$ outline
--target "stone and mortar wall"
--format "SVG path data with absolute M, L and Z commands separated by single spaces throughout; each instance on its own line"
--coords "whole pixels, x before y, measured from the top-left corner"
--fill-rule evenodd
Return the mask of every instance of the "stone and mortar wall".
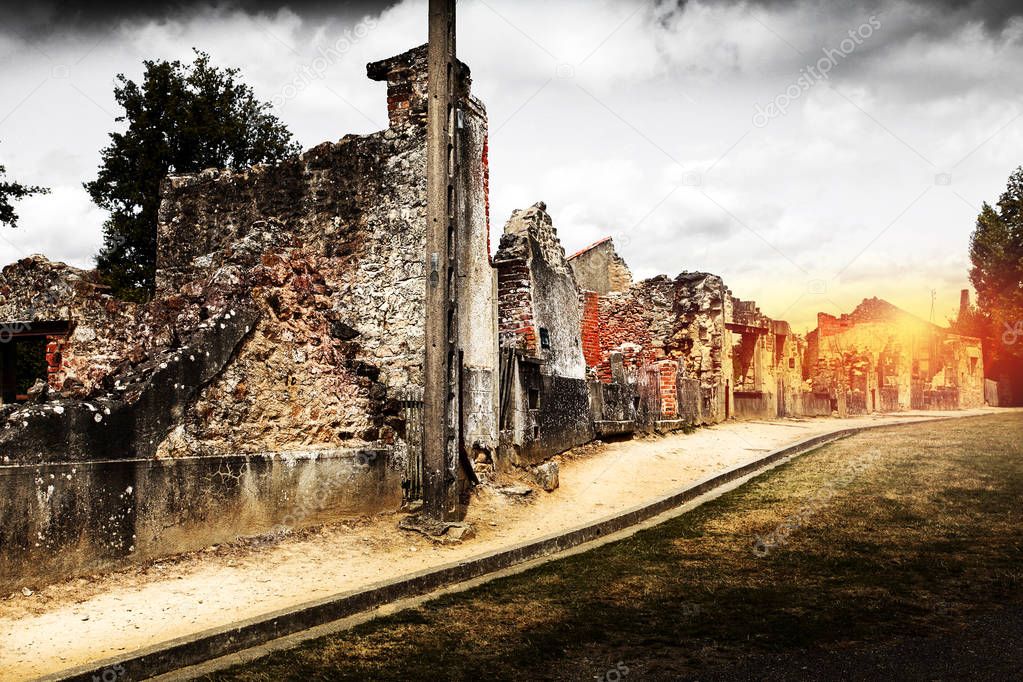
M 782 321 L 773 321 L 772 329 L 775 339 L 775 348 L 773 369 L 777 386 L 781 396 L 779 407 L 783 412 L 782 416 L 800 416 L 804 415 L 803 398 L 802 362 L 805 351 L 805 341 L 793 332 L 789 323 Z
M 731 334 L 726 327 L 726 320 L 731 318 L 731 295 L 719 277 L 705 273 L 684 272 L 674 279 L 660 276 L 634 284 L 628 290 L 594 298 L 588 294 L 584 295 L 583 310 L 589 306 L 591 323 L 585 327 L 584 343 L 590 368 L 601 381 L 611 381 L 610 356 L 621 352 L 627 373 L 634 378 L 646 368 L 665 361 L 673 362 L 677 367 L 675 378 L 697 381 L 699 385 L 699 409 L 693 410 L 702 422 L 712 423 L 724 419 L 726 397 L 732 372 L 731 351 Z M 647 413 L 673 418 L 681 412 L 678 397 L 664 397 L 664 390 L 660 390 L 662 406 L 657 410 L 648 409 Z M 658 368 L 658 377 L 671 370 Z M 594 307 L 596 311 L 596 325 L 592 324 Z M 664 383 L 664 378 L 657 378 L 658 386 Z
M 474 99 L 464 102 L 457 148 L 462 190 L 458 195 L 461 231 L 458 243 L 456 284 L 459 316 L 458 325 L 459 345 L 463 352 L 463 392 L 461 405 L 465 446 L 472 456 L 491 456 L 497 449 L 499 441 L 497 412 L 499 404 L 498 351 L 498 278 L 490 257 L 488 128 L 486 112 L 481 103 Z
M 86 437 L 75 452 L 49 451 L 49 438 L 32 444 L 32 413 L 17 405 L 4 408 L 6 424 L 0 445 L 46 458 L 131 457 L 200 455 L 393 445 L 398 458 L 407 456 L 402 403 L 421 386 L 424 345 L 425 146 L 426 50 L 424 46 L 368 66 L 370 77 L 387 82 L 391 126 L 387 131 L 324 143 L 295 158 L 238 171 L 213 170 L 165 179 L 159 216 L 157 292 L 153 301 L 143 306 L 116 302 L 97 283 L 97 275 L 35 257 L 8 267 L 0 278 L 0 321 L 68 321 L 70 338 L 53 340 L 46 358 L 53 363 L 49 377 L 56 400 L 107 400 L 132 414 L 131 423 L 171 424 L 164 434 L 147 433 L 124 451 L 111 453 L 106 440 L 90 454 Z M 463 299 L 465 365 L 476 405 L 469 412 L 471 437 L 485 447 L 496 447 L 496 332 L 495 277 L 488 260 L 487 129 L 485 108 L 469 94 L 468 68 L 460 69 L 462 123 L 460 209 L 461 245 L 458 296 Z M 161 363 L 201 330 L 204 339 L 229 330 L 220 320 L 232 310 L 247 310 L 244 334 L 219 343 L 231 351 L 216 368 L 203 368 L 201 386 L 179 381 L 166 393 L 175 400 L 146 408 L 168 413 L 141 415 L 121 389 L 157 360 Z M 49 416 L 75 414 L 80 406 L 67 403 Z
M 502 347 L 516 347 L 544 360 L 545 373 L 578 380 L 586 379 L 581 337 L 581 312 L 579 308 L 580 293 L 545 205 L 539 203 L 527 209 L 514 211 L 507 223 L 495 259 L 498 268 L 500 301 L 499 327 Z M 540 330 L 546 330 L 548 347 L 544 349 Z
M 50 338 L 47 350 L 49 369 L 48 381 L 52 394 L 70 397 L 83 397 L 100 390 L 108 376 L 129 361 L 140 361 L 151 349 L 171 339 L 162 319 L 136 304 L 118 301 L 106 293 L 95 272 L 82 270 L 35 255 L 4 267 L 0 274 L 0 320 L 3 324 L 0 342 L 9 342 L 4 333 L 30 332 L 34 323 L 69 322 L 70 335 Z
M 580 293 L 545 204 L 539 203 L 527 209 L 515 211 L 507 223 L 494 262 L 498 270 L 500 347 L 514 350 L 512 384 L 509 394 L 511 417 L 501 435 L 501 459 L 519 466 L 536 463 L 593 439 L 594 431 L 582 344 L 582 312 L 579 305 Z
M 34 469 L 102 459 L 118 459 L 102 477 L 149 482 L 147 465 L 168 462 L 173 480 L 110 491 L 83 468 L 66 467 L 67 482 L 31 489 L 41 502 L 29 515 L 16 502 L 0 507 L 3 546 L 15 550 L 43 528 L 54 528 L 59 537 L 44 534 L 33 561 L 48 561 L 56 574 L 94 569 L 111 556 L 118 562 L 190 549 L 166 537 L 147 538 L 144 545 L 129 547 L 126 538 L 187 520 L 196 538 L 205 532 L 216 541 L 264 531 L 276 521 L 295 528 L 342 513 L 363 513 L 394 507 L 402 497 L 402 481 L 417 427 L 406 419 L 421 392 L 425 317 L 425 46 L 368 67 L 370 76 L 388 83 L 389 130 L 322 144 L 293 159 L 234 172 L 213 170 L 166 179 L 159 218 L 158 289 L 154 301 L 143 306 L 116 303 L 95 285 L 95 274 L 35 261 L 20 264 L 0 281 L 0 304 L 9 320 L 71 320 L 73 331 L 59 358 L 75 392 L 51 396 L 41 404 L 0 407 L 0 473 L 9 480 L 35 480 Z M 479 400 L 471 413 L 474 443 L 496 448 L 495 407 L 483 393 L 495 395 L 496 323 L 488 327 L 481 308 L 495 314 L 496 282 L 488 261 L 486 113 L 468 93 L 468 69 L 462 69 L 460 228 L 462 232 L 458 295 L 468 301 L 462 310 L 468 387 Z M 230 519 L 229 502 L 208 507 L 209 483 L 227 467 L 261 482 L 241 489 L 237 504 L 248 516 Z M 292 518 L 306 483 L 330 479 L 329 508 Z M 104 515 L 80 509 L 83 498 L 100 490 L 97 505 L 127 505 L 107 523 Z M 80 543 L 82 551 L 65 565 L 55 560 L 89 532 L 110 535 L 110 542 Z M 53 290 L 53 301 L 32 317 L 30 294 Z M 18 564 L 15 556 L 0 550 L 0 566 Z M 185 489 L 175 489 L 182 476 L 191 477 Z
M 948 330 L 911 315 L 880 299 L 865 299 L 852 313 L 837 317 L 823 313 L 818 315 L 818 328 L 808 336 L 804 370 L 806 378 L 815 392 L 826 392 L 840 403 L 839 412 L 858 409 L 873 410 L 962 407 L 976 407 L 984 405 L 982 348 L 980 340 L 953 334 Z
M 181 273 L 220 273 L 219 257 L 233 240 L 264 241 L 268 224 L 279 226 L 286 243 L 262 250 L 259 276 L 251 291 L 266 314 L 232 365 L 198 400 L 168 442 L 170 452 L 241 450 L 252 451 L 358 446 L 374 443 L 397 446 L 397 453 L 409 456 L 400 400 L 422 386 L 425 336 L 425 211 L 426 207 L 425 48 L 368 66 L 370 77 L 387 82 L 391 128 L 384 132 L 323 144 L 295 160 L 238 173 L 216 172 L 168 179 L 161 214 L 160 288 L 176 288 Z M 486 257 L 487 234 L 484 154 L 487 116 L 481 104 L 468 96 L 468 73 L 464 72 L 463 126 L 459 151 L 463 171 L 460 204 L 462 234 L 458 291 L 464 322 L 460 324 L 470 391 L 479 399 L 465 403 L 470 419 L 467 437 L 485 447 L 496 447 L 495 408 L 495 396 L 496 332 L 485 320 L 494 316 L 495 277 Z M 193 245 L 188 251 L 172 247 L 183 242 Z
M 633 284 L 632 274 L 623 258 L 616 251 L 612 238 L 608 237 L 570 256 L 568 260 L 580 289 L 595 292 L 602 295 L 618 291 L 627 291 Z
M 194 176 L 170 178 L 165 182 L 159 229 L 158 288 L 155 300 L 145 306 L 121 305 L 95 291 L 81 293 L 89 278 L 55 268 L 69 284 L 55 296 L 57 310 L 41 313 L 76 324 L 61 361 L 85 387 L 73 397 L 122 402 L 123 377 L 138 376 L 146 364 L 172 351 L 203 327 L 228 331 L 219 319 L 233 310 L 252 310 L 247 331 L 228 345 L 231 351 L 214 372 L 202 371 L 203 383 L 175 382 L 170 388 L 188 384 L 184 403 L 151 407 L 168 415 L 134 416 L 118 428 L 139 431 L 138 420 L 168 423 L 167 431 L 117 445 L 101 440 L 88 451 L 47 450 L 48 439 L 35 443 L 32 420 L 23 418 L 0 436 L 0 445 L 55 461 L 70 458 L 171 456 L 296 449 L 308 447 L 358 447 L 377 442 L 394 443 L 403 427 L 393 391 L 420 379 L 422 337 L 422 230 L 408 229 L 423 219 L 423 133 L 411 127 L 319 146 L 298 158 L 237 173 L 209 171 Z M 68 422 L 79 406 L 70 404 L 41 407 L 60 410 Z M 89 449 L 88 429 L 84 429 L 81 448 Z M 159 381 L 155 371 L 145 381 Z
M 409 127 L 320 145 L 302 156 L 272 167 L 171 178 L 165 184 L 160 226 L 159 291 L 178 289 L 182 278 L 212 282 L 219 278 L 244 281 L 263 314 L 252 335 L 222 377 L 205 389 L 167 442 L 167 454 L 276 451 L 310 447 L 348 447 L 380 441 L 392 445 L 402 434 L 397 391 L 422 382 L 424 308 L 425 136 L 421 128 Z M 255 263 L 245 270 L 224 265 L 225 256 L 240 246 L 250 251 Z M 173 248 L 182 242 L 192 245 L 186 249 Z

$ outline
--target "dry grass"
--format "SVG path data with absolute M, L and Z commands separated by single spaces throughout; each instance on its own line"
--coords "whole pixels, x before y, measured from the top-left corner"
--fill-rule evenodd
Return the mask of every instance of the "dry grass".
M 684 516 L 620 542 L 482 586 L 220 674 L 215 679 L 261 680 L 428 679 L 594 679 L 624 663 L 634 680 L 692 675 L 752 654 L 842 647 L 861 642 L 881 642 L 900 635 L 946 632 L 974 612 L 1020 601 L 1023 576 L 1023 421 L 1017 413 L 872 431 L 810 453 Z M 770 534 L 787 522 L 795 522 L 785 542 L 758 557 L 753 539 Z

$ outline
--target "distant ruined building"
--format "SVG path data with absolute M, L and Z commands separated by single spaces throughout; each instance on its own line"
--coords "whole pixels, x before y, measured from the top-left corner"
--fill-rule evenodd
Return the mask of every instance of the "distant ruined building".
M 294 159 L 235 172 L 214 169 L 165 179 L 159 216 L 157 294 L 147 305 L 117 301 L 95 275 L 36 256 L 5 267 L 0 275 L 0 467 L 0 560 L 0 594 L 41 576 L 70 575 L 288 527 L 304 527 L 344 514 L 373 513 L 416 501 L 422 482 L 422 428 L 426 269 L 426 49 L 422 47 L 368 66 L 368 77 L 387 84 L 388 130 L 320 144 Z M 819 328 L 805 340 L 732 293 L 718 275 L 689 271 L 636 282 L 609 238 L 567 258 L 545 204 L 513 212 L 491 257 L 487 114 L 471 93 L 469 69 L 458 73 L 457 189 L 452 203 L 458 235 L 452 286 L 458 301 L 455 382 L 458 409 L 452 424 L 460 451 L 445 474 L 456 484 L 534 465 L 591 440 L 747 419 L 983 405 L 983 370 L 979 342 L 924 323 L 880 301 L 867 301 L 847 317 L 820 316 Z
M 978 407 L 985 405 L 985 379 L 981 339 L 960 335 L 916 317 L 878 298 L 864 300 L 852 313 L 838 317 L 823 313 L 818 314 L 818 327 L 808 335 L 806 361 L 813 392 L 827 394 L 835 403 L 834 407 L 841 415 L 916 409 L 952 409 Z

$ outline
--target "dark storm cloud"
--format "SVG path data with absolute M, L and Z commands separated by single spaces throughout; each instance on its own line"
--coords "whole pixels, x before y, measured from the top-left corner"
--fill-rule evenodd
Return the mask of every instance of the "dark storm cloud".
M 1012 18 L 1023 16 L 1023 4 L 1018 0 L 926 0 L 926 2 L 918 2 L 912 3 L 932 10 L 937 16 L 958 21 L 980 21 L 989 31 L 1000 32 Z M 883 3 L 876 0 L 847 0 L 839 4 L 829 0 L 753 0 L 750 4 L 761 7 L 768 11 L 795 5 L 819 6 L 823 13 L 835 11 L 838 6 L 843 11 L 854 9 L 869 13 L 878 13 Z M 719 4 L 733 5 L 738 4 L 735 0 L 718 0 Z M 677 0 L 677 6 L 684 7 L 689 0 Z M 944 33 L 944 27 L 935 26 L 936 33 Z
M 105 28 L 126 21 L 175 19 L 212 9 L 239 10 L 252 14 L 272 14 L 286 8 L 301 16 L 313 19 L 327 15 L 353 15 L 381 11 L 398 0 L 132 0 L 108 0 L 97 2 L 86 0 L 41 0 L 33 3 L 4 3 L 0 8 L 0 34 L 8 27 L 20 33 L 43 34 L 61 31 L 87 31 Z

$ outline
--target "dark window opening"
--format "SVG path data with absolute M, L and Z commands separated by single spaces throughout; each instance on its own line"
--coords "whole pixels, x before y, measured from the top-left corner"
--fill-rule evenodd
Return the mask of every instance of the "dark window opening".
M 533 428 L 533 440 L 539 440 L 540 436 L 540 432 L 539 427 L 538 425 L 534 425 Z
M 47 349 L 50 343 L 66 339 L 72 331 L 72 325 L 67 321 L 39 321 L 23 322 L 12 322 L 0 323 L 0 401 L 7 404 L 28 400 L 28 390 L 39 380 L 49 381 L 50 358 L 47 357 Z M 59 366 L 61 362 L 59 347 L 52 357 L 53 366 Z
M 40 379 L 46 381 L 48 377 L 48 365 L 46 356 L 47 342 L 46 337 L 34 337 L 20 338 L 14 337 L 0 347 L 0 379 L 2 379 L 2 402 L 8 404 L 27 400 L 29 389 Z
M 795 369 L 795 358 L 789 358 L 788 363 L 789 369 Z
M 549 330 L 545 328 L 539 328 L 540 343 L 541 349 L 545 350 L 549 350 L 551 348 L 551 344 Z
M 534 410 L 540 408 L 540 393 L 539 389 L 529 389 L 528 394 L 528 405 L 529 409 Z

